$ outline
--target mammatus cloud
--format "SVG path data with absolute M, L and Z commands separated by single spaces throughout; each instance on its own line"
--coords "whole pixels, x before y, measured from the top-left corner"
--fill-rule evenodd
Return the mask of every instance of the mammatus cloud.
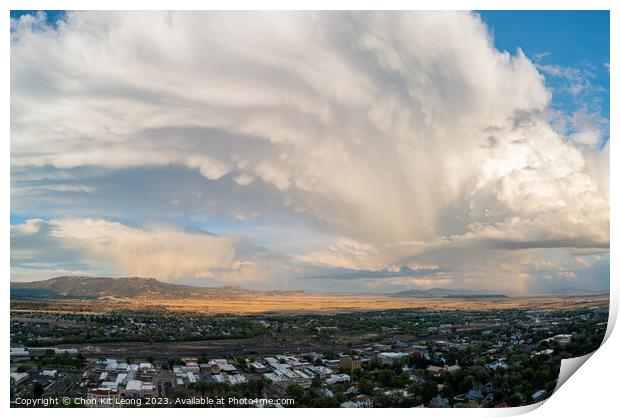
M 13 207 L 73 211 L 78 218 L 102 217 L 102 210 L 88 202 L 100 201 L 109 217 L 126 218 L 137 209 L 144 218 L 176 215 L 227 218 L 272 226 L 282 219 L 310 224 L 316 233 L 333 237 L 323 248 L 268 255 L 284 265 L 271 270 L 272 280 L 311 275 L 316 268 L 380 271 L 434 267 L 458 271 L 466 264 L 471 272 L 457 276 L 483 286 L 513 286 L 511 276 L 528 273 L 521 263 L 524 249 L 565 264 L 568 256 L 550 255 L 541 249 L 600 248 L 609 242 L 609 144 L 601 139 L 600 126 L 584 117 L 574 122 L 584 129 L 568 136 L 554 127 L 549 106 L 551 97 L 540 71 L 549 74 L 555 70 L 536 66 L 520 51 L 513 55 L 496 50 L 486 27 L 475 13 L 262 12 L 246 13 L 121 12 L 69 12 L 64 21 L 49 27 L 43 15 L 25 16 L 11 22 L 11 158 Z M 194 237 L 170 230 L 165 232 L 81 219 L 77 228 L 62 220 L 62 230 L 72 240 L 82 233 L 91 244 L 88 256 L 110 261 L 125 272 L 139 275 L 232 277 L 245 267 L 244 279 L 262 270 L 235 256 L 236 238 Z M 489 250 L 479 242 L 501 243 L 507 274 L 498 280 L 493 266 L 474 268 L 453 253 L 459 247 L 483 267 Z M 140 187 L 124 188 L 123 183 L 140 180 Z M 156 182 L 147 171 L 170 177 Z M 61 177 L 82 170 L 78 180 Z M 114 203 L 105 202 L 104 193 L 116 195 Z M 27 177 L 38 171 L 55 178 Z M 140 254 L 139 262 L 125 254 Z

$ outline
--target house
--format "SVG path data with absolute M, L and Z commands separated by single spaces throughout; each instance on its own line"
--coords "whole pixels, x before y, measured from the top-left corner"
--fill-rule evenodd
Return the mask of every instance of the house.
M 333 392 L 330 390 L 326 388 L 325 388 L 321 390 L 322 397 L 323 396 L 324 396 L 328 398 L 333 398 L 335 396 Z
M 467 399 L 471 401 L 472 400 L 478 399 L 482 397 L 482 393 L 478 390 L 475 390 L 471 389 L 473 390 L 469 390 L 466 394 Z
M 432 398 L 430 401 L 429 406 L 432 408 L 450 408 L 449 401 L 445 398 L 441 397 L 441 395 L 437 395 L 437 396 Z
M 572 338 L 572 334 L 559 334 L 552 337 L 548 338 L 542 341 L 553 341 L 559 344 L 560 345 L 564 345 L 568 344 L 571 340 Z
M 217 383 L 225 383 L 225 378 L 223 375 L 219 374 L 215 374 L 210 377 Z
M 233 385 L 234 385 L 247 382 L 248 381 L 246 377 L 240 374 L 235 374 L 237 375 L 229 375 L 227 376 L 230 384 Z
M 452 373 L 457 371 L 461 369 L 461 367 L 456 364 L 451 366 L 446 365 L 442 366 L 428 366 L 426 370 L 436 375 L 436 376 L 440 375 L 444 373 Z
M 373 408 L 373 402 L 372 398 L 371 398 L 366 395 L 358 395 L 353 399 L 345 402 L 340 405 L 341 408 Z
M 487 364 L 485 367 L 491 370 L 497 370 L 498 368 L 505 369 L 509 366 L 508 365 L 505 361 L 499 360 L 495 361 L 495 362 Z
M 547 393 L 547 391 L 543 389 L 542 389 L 540 390 L 539 390 L 532 395 L 531 398 L 534 402 L 538 402 L 545 398 L 544 397 Z
M 344 394 L 347 395 L 355 395 L 359 393 L 358 389 L 356 385 L 351 385 L 348 389 L 344 391 Z
M 337 383 L 350 382 L 350 376 L 346 374 L 333 374 L 332 376 L 325 380 L 326 385 L 327 384 L 333 384 Z
M 536 352 L 532 353 L 531 357 L 535 356 L 542 355 L 550 355 L 554 353 L 554 350 L 552 349 L 546 349 Z
M 316 375 L 319 379 L 323 380 L 327 378 L 333 374 L 332 370 L 326 367 L 322 366 L 312 366 L 307 369 L 309 370 Z
M 152 363 L 148 362 L 140 362 L 137 367 L 139 371 L 147 372 L 151 372 L 154 371 L 154 367 L 153 367 Z

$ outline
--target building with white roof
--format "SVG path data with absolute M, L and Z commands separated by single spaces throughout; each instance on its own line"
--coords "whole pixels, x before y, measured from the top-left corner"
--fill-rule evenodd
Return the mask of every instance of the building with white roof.
M 19 384 L 27 380 L 30 376 L 28 373 L 20 373 L 14 372 L 16 373 L 10 373 L 10 377 L 12 381 L 13 381 L 17 384 Z
M 113 371 L 117 369 L 118 365 L 118 363 L 114 360 L 110 361 L 112 362 L 106 362 L 105 365 L 105 370 L 109 371 Z
M 216 382 L 219 383 L 225 383 L 225 378 L 223 375 L 219 374 L 215 374 L 210 377 Z
M 280 367 L 280 362 L 275 358 L 271 357 L 266 357 L 265 360 L 270 367 L 277 368 L 279 365 Z
M 248 381 L 246 377 L 240 374 L 235 374 L 237 375 L 228 375 L 228 380 L 230 384 L 234 385 L 247 382 Z
M 333 374 L 333 375 L 326 379 L 324 383 L 331 384 L 332 384 L 344 382 L 350 382 L 350 376 L 346 374 Z
M 42 376 L 54 378 L 55 376 L 56 378 L 57 370 L 43 370 L 41 373 Z
M 153 370 L 153 366 L 152 363 L 148 362 L 140 362 L 138 366 L 138 370 L 143 371 L 151 371 Z
M 13 357 L 27 357 L 31 354 L 30 353 L 25 347 L 11 347 L 10 350 L 10 356 Z
M 156 396 L 156 390 L 155 386 L 151 383 L 145 382 L 138 380 L 128 380 L 124 393 L 126 397 L 130 397 L 134 398 L 139 397 L 151 397 Z
M 105 382 L 101 382 L 101 387 L 104 388 L 114 390 L 118 390 L 118 384 L 117 382 L 103 381 Z
M 318 379 L 325 379 L 330 376 L 333 372 L 332 369 L 322 366 L 312 366 L 308 368 L 308 369 L 314 373 L 320 378 Z
M 377 356 L 382 362 L 389 364 L 393 362 L 395 360 L 407 357 L 410 354 L 403 352 L 381 352 L 377 354 Z

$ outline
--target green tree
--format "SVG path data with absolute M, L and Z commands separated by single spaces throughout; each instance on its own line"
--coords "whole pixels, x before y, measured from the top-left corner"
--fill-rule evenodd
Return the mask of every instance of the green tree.
M 194 388 L 203 398 L 209 390 L 212 389 L 211 385 L 205 380 L 200 380 L 194 384 Z
M 287 389 L 287 396 L 288 396 L 296 400 L 301 398 L 304 394 L 304 389 L 302 386 L 295 384 L 291 384 Z
M 40 382 L 35 382 L 32 389 L 32 393 L 34 398 L 39 398 L 43 395 L 44 391 L 44 389 Z
M 192 392 L 185 388 L 181 387 L 175 387 L 170 393 L 170 397 L 174 403 L 176 400 L 189 399 L 192 397 Z M 185 406 L 182 404 L 177 404 L 179 405 L 174 405 L 177 406 Z

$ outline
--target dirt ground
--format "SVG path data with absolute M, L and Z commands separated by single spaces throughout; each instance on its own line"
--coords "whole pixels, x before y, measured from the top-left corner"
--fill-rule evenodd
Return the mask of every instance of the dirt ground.
M 568 309 L 580 307 L 601 306 L 609 303 L 609 295 L 596 295 L 561 297 L 550 296 L 528 297 L 513 297 L 493 299 L 444 299 L 438 298 L 432 299 L 370 295 L 294 295 L 285 297 L 279 296 L 244 297 L 215 299 L 187 299 L 181 300 L 167 299 L 163 300 L 143 299 L 85 300 L 56 300 L 52 301 L 16 300 L 11 302 L 11 311 L 39 311 L 97 313 L 125 310 L 143 310 L 216 314 L 230 314 L 249 315 L 254 314 L 311 313 L 327 313 L 412 308 L 419 308 L 441 310 L 479 310 L 524 308 L 539 309 Z

